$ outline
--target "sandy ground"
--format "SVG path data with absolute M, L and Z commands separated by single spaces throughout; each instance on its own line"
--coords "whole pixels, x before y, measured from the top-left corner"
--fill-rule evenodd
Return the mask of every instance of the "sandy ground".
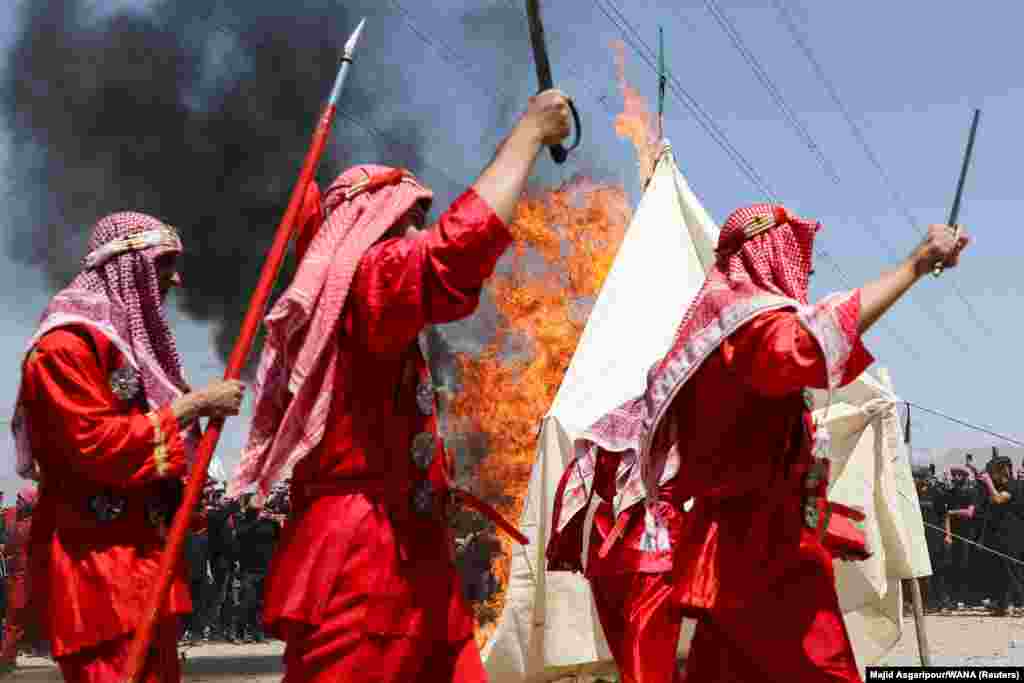
M 184 665 L 185 681 L 209 683 L 278 683 L 282 677 L 281 656 L 284 650 L 284 644 L 277 641 L 270 641 L 262 644 L 237 645 L 225 644 L 211 644 L 188 648 L 181 648 L 180 652 L 185 656 Z M 18 668 L 13 674 L 0 678 L 5 682 L 10 681 L 27 682 L 61 681 L 62 678 L 56 665 L 51 660 L 22 656 L 18 660 Z
M 1024 617 L 992 617 L 980 612 L 974 613 L 960 613 L 953 615 L 930 615 L 925 618 L 933 665 L 1024 666 Z M 282 677 L 281 658 L 284 647 L 282 642 L 271 641 L 266 643 L 245 645 L 213 644 L 183 649 L 185 680 L 190 683 L 278 683 Z M 50 660 L 21 656 L 17 672 L 1 678 L 5 681 L 36 682 L 61 680 L 57 667 Z M 912 619 L 908 618 L 902 639 L 883 661 L 883 665 L 919 665 L 917 638 Z
M 944 615 L 936 614 L 926 616 L 926 631 L 932 666 L 974 665 L 979 666 L 1024 666 L 1024 617 L 992 617 L 981 610 Z M 903 636 L 897 645 L 880 664 L 885 665 L 915 666 L 920 664 L 918 644 L 913 619 L 909 617 L 905 621 Z

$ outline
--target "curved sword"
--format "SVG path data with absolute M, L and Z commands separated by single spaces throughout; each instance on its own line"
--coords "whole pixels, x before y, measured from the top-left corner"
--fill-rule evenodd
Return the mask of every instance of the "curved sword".
M 526 0 L 526 8 L 530 31 L 530 35 L 540 90 L 544 91 L 554 87 L 550 64 L 547 52 L 543 26 L 540 13 L 539 0 Z M 572 146 L 567 149 L 559 143 L 549 147 L 554 161 L 559 164 L 564 163 L 569 152 L 577 148 L 580 144 L 582 131 L 580 118 L 572 100 L 567 98 L 568 103 L 574 118 L 574 123 L 576 131 L 576 138 Z

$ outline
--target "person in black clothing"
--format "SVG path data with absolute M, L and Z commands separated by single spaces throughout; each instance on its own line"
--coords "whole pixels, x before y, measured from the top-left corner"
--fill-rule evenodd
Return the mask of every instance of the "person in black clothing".
M 211 584 L 208 571 L 209 557 L 209 542 L 207 530 L 190 531 L 186 537 L 186 556 L 190 564 L 190 590 L 193 607 L 192 613 L 186 618 L 185 642 L 192 642 L 209 639 L 208 627 L 211 598 Z M 205 512 L 211 486 L 206 486 L 200 508 Z
M 1012 597 L 1024 599 L 1024 572 L 1019 561 L 1024 558 L 1024 482 L 1013 477 L 1012 463 L 1008 457 L 1000 456 L 996 453 L 979 479 L 988 495 L 988 510 L 984 538 L 987 545 L 1004 556 L 995 556 L 993 563 L 993 597 L 995 601 L 992 611 L 997 615 L 1006 615 Z
M 247 499 L 243 517 L 238 524 L 237 533 L 239 568 L 242 581 L 242 620 L 244 632 L 243 640 L 260 642 L 264 640 L 261 615 L 265 579 L 280 531 L 280 524 L 273 513 L 263 511 L 263 500 L 253 493 Z
M 923 520 L 925 524 L 925 536 L 932 568 L 932 575 L 927 582 L 927 592 L 925 596 L 925 610 L 932 611 L 947 608 L 951 606 L 946 584 L 947 567 L 949 558 L 949 550 L 946 545 L 943 531 L 947 500 L 943 485 L 934 475 L 934 465 L 915 477 Z
M 223 501 L 223 488 L 217 486 L 212 493 L 207 515 L 207 520 L 209 543 L 209 559 L 212 577 L 212 601 L 210 613 L 210 624 L 213 635 L 234 643 L 237 626 L 237 607 L 233 604 L 231 586 L 234 576 L 237 550 L 235 532 L 235 515 L 241 510 L 237 501 Z
M 967 540 L 975 540 L 977 533 L 976 518 L 984 503 L 972 474 L 966 467 L 954 466 L 951 470 L 951 484 L 946 492 L 946 499 L 943 506 L 946 510 L 945 523 L 946 534 L 944 542 L 948 550 L 949 560 L 945 567 L 945 584 L 952 602 L 959 606 L 969 604 L 973 602 L 970 560 L 974 550 Z
M 965 455 L 965 466 L 972 474 L 975 481 L 980 474 L 980 473 L 975 465 L 974 466 L 973 456 L 970 452 Z

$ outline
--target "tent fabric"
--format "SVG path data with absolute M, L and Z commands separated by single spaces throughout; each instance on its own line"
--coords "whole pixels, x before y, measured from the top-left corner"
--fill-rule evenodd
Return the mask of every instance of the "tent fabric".
M 879 369 L 879 380 L 867 373 L 834 394 L 832 407 L 824 411 L 827 395 L 821 391 L 814 391 L 815 417 L 822 420 L 832 435 L 832 476 L 829 489 L 829 500 L 863 509 L 866 514 L 864 528 L 873 557 L 861 562 L 835 562 L 838 595 L 862 677 L 866 666 L 876 664 L 899 640 L 903 630 L 902 579 L 928 576 L 932 574 L 919 503 L 911 472 L 910 450 L 904 439 L 903 427 L 897 408 L 900 402 L 894 391 L 887 370 Z
M 208 477 L 219 482 L 226 482 L 228 478 L 222 461 L 218 455 L 214 454 L 209 465 L 207 472 Z
M 579 574 L 546 571 L 544 558 L 557 482 L 573 455 L 572 440 L 602 415 L 643 391 L 647 370 L 668 351 L 688 303 L 695 297 L 714 261 L 719 228 L 703 208 L 675 163 L 670 145 L 666 144 L 593 308 L 573 358 L 541 428 L 537 454 L 519 527 L 532 542 L 513 549 L 505 608 L 495 632 L 482 653 L 492 683 L 550 680 L 615 669 L 594 607 L 588 582 Z M 684 625 L 683 654 L 693 631 L 693 623 Z M 641 298 L 645 306 L 634 305 Z
M 719 230 L 689 187 L 666 144 L 596 302 L 556 398 L 541 425 L 535 462 L 519 526 L 531 543 L 513 548 L 504 612 L 482 653 L 491 683 L 579 680 L 614 670 L 614 664 L 599 623 L 587 581 L 579 574 L 546 571 L 545 555 L 556 485 L 573 455 L 572 441 L 601 415 L 642 392 L 647 370 L 667 352 L 683 313 L 700 288 L 712 263 Z M 826 421 L 834 436 L 831 496 L 838 502 L 862 507 L 868 515 L 865 528 L 875 554 L 867 562 L 837 562 L 838 592 L 860 667 L 878 661 L 897 641 L 902 631 L 901 578 L 931 575 L 919 506 L 892 386 L 885 373 L 881 382 L 866 374 L 836 393 Z M 685 619 L 678 654 L 685 656 L 696 624 Z M 823 406 L 824 394 L 815 398 Z

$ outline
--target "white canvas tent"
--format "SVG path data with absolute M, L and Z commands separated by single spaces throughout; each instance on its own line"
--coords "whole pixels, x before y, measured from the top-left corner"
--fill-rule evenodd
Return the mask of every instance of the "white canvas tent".
M 546 571 L 544 553 L 548 540 L 553 498 L 560 475 L 572 456 L 572 439 L 604 413 L 643 391 L 647 369 L 667 351 L 686 307 L 698 291 L 713 260 L 718 228 L 690 189 L 666 145 L 592 311 L 562 385 L 541 425 L 537 453 L 519 526 L 531 544 L 513 549 L 505 607 L 494 633 L 482 653 L 492 683 L 543 682 L 615 669 L 585 579 L 575 573 Z M 828 420 L 837 433 L 837 451 L 846 456 L 833 471 L 839 502 L 861 505 L 872 512 L 867 523 L 875 538 L 884 538 L 881 552 L 862 566 L 840 568 L 841 598 L 859 658 L 870 664 L 894 644 L 902 627 L 898 577 L 930 575 L 917 500 L 899 430 L 891 388 L 865 377 L 836 395 Z M 694 624 L 686 622 L 679 653 L 685 655 Z M 870 445 L 883 442 L 892 446 L 879 452 Z
M 578 574 L 545 571 L 544 551 L 548 542 L 552 500 L 559 478 L 572 455 L 572 439 L 607 411 L 642 392 L 648 367 L 668 350 L 687 303 L 696 295 L 712 262 L 719 229 L 694 196 L 666 146 L 591 313 L 563 382 L 542 424 L 537 454 L 519 527 L 531 540 L 530 546 L 513 548 L 506 605 L 496 630 L 483 653 L 490 679 L 495 683 L 551 680 L 588 671 L 614 668 L 592 601 L 588 583 Z
M 214 454 L 210 462 L 207 472 L 208 477 L 219 482 L 227 482 L 227 475 L 222 461 L 218 455 Z

